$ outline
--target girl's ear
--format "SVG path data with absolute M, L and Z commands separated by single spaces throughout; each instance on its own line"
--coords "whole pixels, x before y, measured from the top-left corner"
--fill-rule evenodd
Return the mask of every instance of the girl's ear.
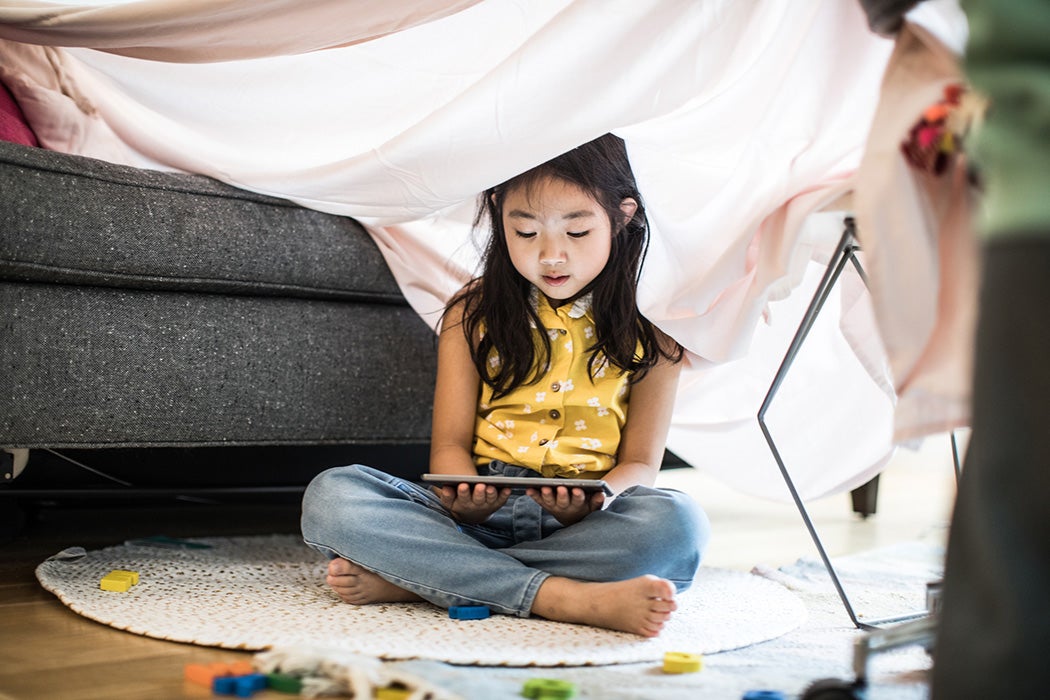
M 624 215 L 622 224 L 625 225 L 632 220 L 638 208 L 638 203 L 634 198 L 628 197 L 622 200 L 620 204 L 620 208 Z

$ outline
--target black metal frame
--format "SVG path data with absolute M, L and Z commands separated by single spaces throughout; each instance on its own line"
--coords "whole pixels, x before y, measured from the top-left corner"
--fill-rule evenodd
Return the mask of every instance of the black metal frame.
M 819 284 L 766 395 L 757 415 L 759 425 L 812 539 L 853 624 L 859 629 L 870 630 L 927 616 L 928 612 L 924 611 L 898 616 L 865 621 L 859 620 L 816 530 L 803 501 L 799 495 L 788 470 L 781 456 L 765 421 L 765 415 L 830 293 L 846 266 L 850 262 L 868 287 L 868 279 L 856 255 L 860 248 L 856 240 L 855 224 L 853 217 L 846 217 L 844 223 L 845 228 L 826 271 Z M 952 444 L 958 471 L 958 455 L 953 431 Z

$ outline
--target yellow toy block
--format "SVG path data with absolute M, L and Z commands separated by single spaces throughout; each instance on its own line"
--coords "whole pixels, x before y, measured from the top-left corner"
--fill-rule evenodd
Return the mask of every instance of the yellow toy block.
M 406 688 L 393 686 L 387 686 L 387 687 L 375 689 L 374 700 L 407 700 L 414 692 Z
M 125 592 L 133 585 L 137 582 L 137 573 L 119 570 L 114 570 L 102 578 L 100 582 L 100 589 L 109 591 Z
M 682 652 L 668 652 L 664 654 L 663 668 L 663 672 L 675 674 L 699 672 L 702 668 L 702 656 L 698 654 L 694 654 Z
M 125 574 L 131 576 L 131 585 L 137 585 L 139 582 L 139 573 L 135 571 L 127 570 L 113 570 L 110 574 Z

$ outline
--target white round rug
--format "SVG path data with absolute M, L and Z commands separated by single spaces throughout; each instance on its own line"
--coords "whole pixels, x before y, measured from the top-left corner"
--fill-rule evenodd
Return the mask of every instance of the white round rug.
M 211 546 L 205 550 L 125 545 L 87 552 L 80 556 L 55 556 L 36 568 L 37 580 L 75 612 L 104 624 L 141 635 L 208 646 L 252 650 L 304 645 L 328 647 L 385 659 L 431 659 L 450 663 L 492 666 L 577 666 L 656 661 L 668 651 L 708 654 L 740 648 L 779 637 L 803 624 L 807 613 L 799 597 L 780 584 L 748 573 L 702 567 L 692 588 L 678 597 L 679 608 L 659 637 L 652 639 L 579 625 L 498 615 L 482 620 L 451 620 L 446 610 L 424 603 L 354 606 L 341 602 L 324 583 L 327 560 L 292 535 L 196 539 L 191 541 Z M 138 571 L 140 582 L 125 593 L 99 590 L 99 580 L 114 568 Z

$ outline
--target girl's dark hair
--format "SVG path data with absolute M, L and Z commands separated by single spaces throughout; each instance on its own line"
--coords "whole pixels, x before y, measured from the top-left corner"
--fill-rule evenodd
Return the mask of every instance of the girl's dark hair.
M 592 292 L 596 337 L 590 349 L 589 371 L 593 379 L 599 356 L 603 356 L 615 367 L 632 374 L 631 382 L 637 381 L 663 357 L 677 363 L 684 353 L 678 343 L 662 344 L 653 325 L 638 312 L 636 301 L 637 282 L 648 243 L 648 223 L 622 139 L 609 133 L 557 157 L 480 194 L 474 225 L 477 229 L 487 218 L 492 230 L 482 257 L 482 272 L 450 301 L 445 311 L 464 301 L 462 326 L 480 376 L 499 397 L 522 385 L 540 380 L 550 359 L 550 340 L 530 301 L 531 284 L 515 270 L 508 252 L 502 218 L 503 205 L 508 192 L 555 178 L 573 184 L 594 198 L 607 212 L 613 231 L 610 257 L 605 267 L 586 291 Z M 623 199 L 632 198 L 639 204 L 632 218 L 626 222 L 620 206 Z M 489 367 L 488 358 L 494 348 L 501 359 L 497 368 Z M 641 341 L 641 356 L 636 355 L 637 342 Z M 531 323 L 540 333 L 529 333 Z

